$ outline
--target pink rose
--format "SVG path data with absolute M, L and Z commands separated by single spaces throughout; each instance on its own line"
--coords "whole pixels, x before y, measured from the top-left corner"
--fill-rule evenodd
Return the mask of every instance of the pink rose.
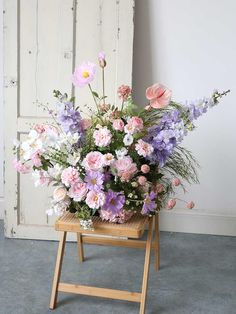
M 144 186 L 145 185 L 147 181 L 146 177 L 142 176 L 139 176 L 138 181 L 138 183 L 142 186 Z
M 99 192 L 92 190 L 93 191 L 89 191 L 88 193 L 85 201 L 88 206 L 93 209 L 97 209 L 103 206 L 105 202 L 106 197 L 104 192 L 100 191 Z
M 187 208 L 190 209 L 194 208 L 195 205 L 193 201 L 191 201 L 187 203 Z
M 86 170 L 92 170 L 97 171 L 101 170 L 104 165 L 104 158 L 103 154 L 97 151 L 94 151 L 87 154 L 83 161 L 83 166 L 84 166 Z
M 68 167 L 62 171 L 61 177 L 62 183 L 69 187 L 69 186 L 73 185 L 79 181 L 80 179 L 78 170 L 72 167 Z
M 134 163 L 132 159 L 128 156 L 124 156 L 124 157 L 117 160 L 113 163 L 113 167 L 114 167 L 117 173 L 117 175 L 122 179 L 120 180 L 126 182 L 130 181 L 130 180 L 137 171 L 137 168 L 136 163 Z
M 146 93 L 146 97 L 150 102 L 150 106 L 154 108 L 159 109 L 166 107 L 170 102 L 172 94 L 172 93 L 169 89 L 164 86 L 160 84 L 157 83 L 147 88 Z
M 124 121 L 123 123 L 122 119 L 115 119 L 113 122 L 113 128 L 118 131 L 123 131 L 124 127 Z
M 110 131 L 107 127 L 102 127 L 97 130 L 94 131 L 93 135 L 94 141 L 95 139 L 95 144 L 99 147 L 104 147 L 108 146 L 111 143 L 112 135 Z
M 169 209 L 173 209 L 176 204 L 176 200 L 174 199 L 170 199 L 167 204 L 167 208 Z
M 141 131 L 143 128 L 143 120 L 140 118 L 136 116 L 133 117 L 128 120 L 128 124 L 132 126 L 134 128 L 135 132 Z
M 172 181 L 172 185 L 175 186 L 179 186 L 181 184 L 181 180 L 178 178 L 173 178 Z
M 150 169 L 149 165 L 145 164 L 141 166 L 141 171 L 146 174 L 147 173 L 151 172 L 150 171 Z
M 67 195 L 67 190 L 63 187 L 58 187 L 54 190 L 53 195 L 53 199 L 57 202 L 59 202 L 65 199 Z
M 72 186 L 71 187 L 69 190 L 69 194 L 68 192 L 69 197 L 73 198 L 75 202 L 76 201 L 79 202 L 84 199 L 88 191 L 86 183 L 82 182 L 78 182 Z
M 135 143 L 135 148 L 137 152 L 140 156 L 146 157 L 151 155 L 154 149 L 153 149 L 152 145 L 146 142 L 141 139 L 140 139 L 136 145 Z

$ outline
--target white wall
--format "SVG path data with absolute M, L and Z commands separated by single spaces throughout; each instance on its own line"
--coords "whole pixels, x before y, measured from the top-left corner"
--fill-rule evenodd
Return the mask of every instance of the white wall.
M 235 99 L 236 75 L 236 42 L 235 37 L 236 21 L 235 17 L 236 5 L 235 0 L 177 0 L 136 0 L 133 82 L 136 98 L 142 106 L 145 102 L 145 88 L 155 82 L 160 82 L 172 89 L 174 98 L 179 101 L 187 99 L 194 99 L 209 94 L 214 89 L 224 90 L 230 88 L 232 92 L 219 106 L 214 108 L 197 122 L 198 128 L 186 138 L 184 145 L 190 148 L 201 164 L 200 179 L 201 184 L 189 187 L 189 194 L 184 196 L 185 199 L 193 199 L 196 204 L 195 210 L 188 212 L 183 209 L 183 204 L 178 204 L 178 210 L 166 213 L 162 217 L 162 228 L 168 230 L 229 234 L 236 234 L 236 211 L 235 188 L 236 169 L 235 165 L 236 155 L 236 125 L 235 121 L 236 113 Z
M 3 82 L 3 48 L 2 50 L 3 44 L 3 29 L 2 24 L 3 26 L 2 19 L 2 13 L 3 9 L 2 4 L 2 0 L 0 2 L 0 219 L 4 218 L 3 217 L 3 88 L 2 90 Z

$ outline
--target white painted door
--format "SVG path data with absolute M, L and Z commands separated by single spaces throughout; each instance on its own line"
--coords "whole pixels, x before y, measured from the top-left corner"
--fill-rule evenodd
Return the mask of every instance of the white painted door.
M 4 6 L 4 40 L 5 44 L 4 95 L 5 119 L 5 233 L 7 237 L 29 238 L 36 239 L 56 239 L 57 235 L 52 226 L 55 218 L 48 217 L 44 211 L 48 208 L 50 191 L 46 188 L 35 188 L 29 175 L 17 175 L 12 166 L 12 142 L 14 138 L 23 139 L 32 124 L 49 120 L 42 109 L 38 107 L 37 102 L 54 104 L 52 93 L 53 89 L 58 89 L 64 92 L 75 93 L 81 104 L 90 102 L 90 96 L 86 90 L 73 90 L 71 83 L 71 76 L 75 65 L 86 60 L 96 61 L 98 52 L 102 50 L 106 52 L 109 66 L 107 73 L 107 93 L 111 102 L 116 102 L 116 88 L 121 84 L 131 84 L 132 70 L 133 30 L 133 0 L 86 0 L 82 1 L 64 0 L 5 0 Z M 99 83 L 95 81 L 94 89 L 99 88 Z

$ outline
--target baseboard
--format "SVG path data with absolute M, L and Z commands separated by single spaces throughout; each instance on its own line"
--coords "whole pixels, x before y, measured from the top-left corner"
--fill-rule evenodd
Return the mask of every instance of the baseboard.
M 0 220 L 4 218 L 4 198 L 0 197 Z
M 197 210 L 183 210 L 178 209 L 174 210 L 165 210 L 161 211 L 160 220 L 160 228 L 162 231 L 177 232 L 191 233 L 206 234 L 217 235 L 232 236 L 236 236 L 236 210 L 226 211 L 228 210 L 223 211 Z

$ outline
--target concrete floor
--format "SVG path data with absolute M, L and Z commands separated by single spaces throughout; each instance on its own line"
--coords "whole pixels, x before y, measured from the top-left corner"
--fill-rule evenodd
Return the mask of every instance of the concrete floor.
M 162 232 L 161 237 L 161 270 L 155 274 L 152 261 L 151 266 L 146 314 L 236 314 L 236 238 L 230 237 L 172 233 Z M 57 309 L 51 312 L 48 308 L 51 285 L 57 248 L 57 242 L 3 239 L 3 223 L 0 221 L 0 314 L 42 314 L 46 313 L 65 314 L 75 313 L 84 314 L 138 314 L 138 304 L 134 303 L 66 294 L 59 293 Z M 141 283 L 144 255 L 142 250 L 106 247 L 87 246 L 85 252 L 87 259 L 82 265 L 78 261 L 76 243 L 67 243 L 62 275 L 62 280 L 117 289 L 126 289 L 132 291 L 139 291 Z

